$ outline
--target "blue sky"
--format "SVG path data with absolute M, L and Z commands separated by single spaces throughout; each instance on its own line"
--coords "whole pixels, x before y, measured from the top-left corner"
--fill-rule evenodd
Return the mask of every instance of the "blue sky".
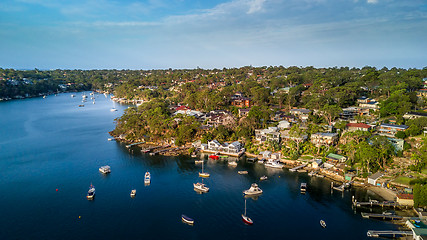
M 224 1 L 150 0 L 144 1 L 126 0 L 1 0 L 0 5 L 0 67 L 20 69 L 154 69 L 177 68 L 214 68 L 251 66 L 303 66 L 326 67 L 340 66 L 359 67 L 368 66 L 383 67 L 422 68 L 427 66 L 427 1 L 423 0 L 236 0 Z

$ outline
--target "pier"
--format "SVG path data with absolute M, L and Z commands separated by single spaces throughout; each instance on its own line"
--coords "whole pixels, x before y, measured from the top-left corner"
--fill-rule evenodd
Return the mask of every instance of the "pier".
M 361 214 L 363 218 L 371 218 L 375 219 L 390 220 L 399 220 L 403 219 L 403 217 L 396 215 L 379 214 L 373 213 L 364 213 L 362 212 Z
M 298 170 L 299 169 L 306 167 L 308 164 L 305 164 L 298 166 L 291 169 L 289 169 L 289 171 L 294 172 Z
M 136 143 L 133 143 L 125 146 L 128 148 L 132 147 L 133 146 L 145 143 L 146 142 L 140 142 Z
M 367 235 L 369 237 L 375 237 L 380 238 L 378 237 L 397 238 L 407 236 L 411 236 L 413 235 L 412 231 L 396 231 L 390 230 L 380 231 L 372 230 L 368 230 Z
M 146 148 L 141 150 L 141 152 L 146 153 L 147 153 L 153 150 L 163 147 L 164 146 L 154 146 L 152 147 Z

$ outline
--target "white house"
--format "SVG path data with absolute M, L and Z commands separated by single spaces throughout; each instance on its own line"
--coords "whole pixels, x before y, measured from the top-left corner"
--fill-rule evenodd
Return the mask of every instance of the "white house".
M 379 172 L 378 172 L 374 174 L 372 174 L 372 175 L 368 177 L 368 183 L 372 185 L 376 186 L 376 184 L 377 180 L 383 176 L 383 174 Z

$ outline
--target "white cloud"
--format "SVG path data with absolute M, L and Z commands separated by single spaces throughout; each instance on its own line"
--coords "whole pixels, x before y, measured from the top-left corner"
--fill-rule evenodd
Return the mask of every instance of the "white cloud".
M 267 0 L 254 0 L 250 2 L 249 3 L 249 9 L 247 13 L 250 14 L 264 10 L 263 9 L 263 3 Z
M 367 3 L 371 4 L 375 4 L 378 3 L 378 0 L 367 0 Z

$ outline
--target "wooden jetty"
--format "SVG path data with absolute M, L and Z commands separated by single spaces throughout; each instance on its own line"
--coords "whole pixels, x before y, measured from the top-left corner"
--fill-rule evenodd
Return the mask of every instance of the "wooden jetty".
M 154 147 L 149 147 L 141 150 L 141 152 L 146 153 L 147 153 L 153 150 L 163 147 L 164 146 L 152 146 Z
M 291 169 L 289 169 L 289 171 L 294 172 L 298 170 L 299 169 L 306 167 L 308 164 L 305 164 L 298 166 Z
M 362 212 L 361 214 L 363 218 L 369 218 L 385 220 L 400 220 L 404 218 L 402 216 L 394 215 L 382 214 L 370 213 L 366 213 Z
M 413 235 L 412 231 L 396 231 L 390 230 L 380 231 L 372 230 L 368 230 L 367 235 L 369 237 L 375 237 L 380 238 L 378 237 L 384 238 L 382 237 L 393 238 L 398 238 L 406 236 L 411 236 Z
M 133 143 L 125 146 L 127 147 L 128 148 L 129 148 L 133 146 L 145 143 L 146 142 L 136 142 L 138 143 Z
M 184 148 L 175 147 L 173 148 L 169 148 L 163 149 L 150 153 L 150 155 L 157 155 L 157 154 L 165 152 L 179 150 Z
M 345 190 L 345 184 L 343 183 L 342 185 L 338 186 L 339 187 L 334 186 L 334 182 L 331 182 L 331 189 L 339 191 L 341 191 L 341 192 Z

